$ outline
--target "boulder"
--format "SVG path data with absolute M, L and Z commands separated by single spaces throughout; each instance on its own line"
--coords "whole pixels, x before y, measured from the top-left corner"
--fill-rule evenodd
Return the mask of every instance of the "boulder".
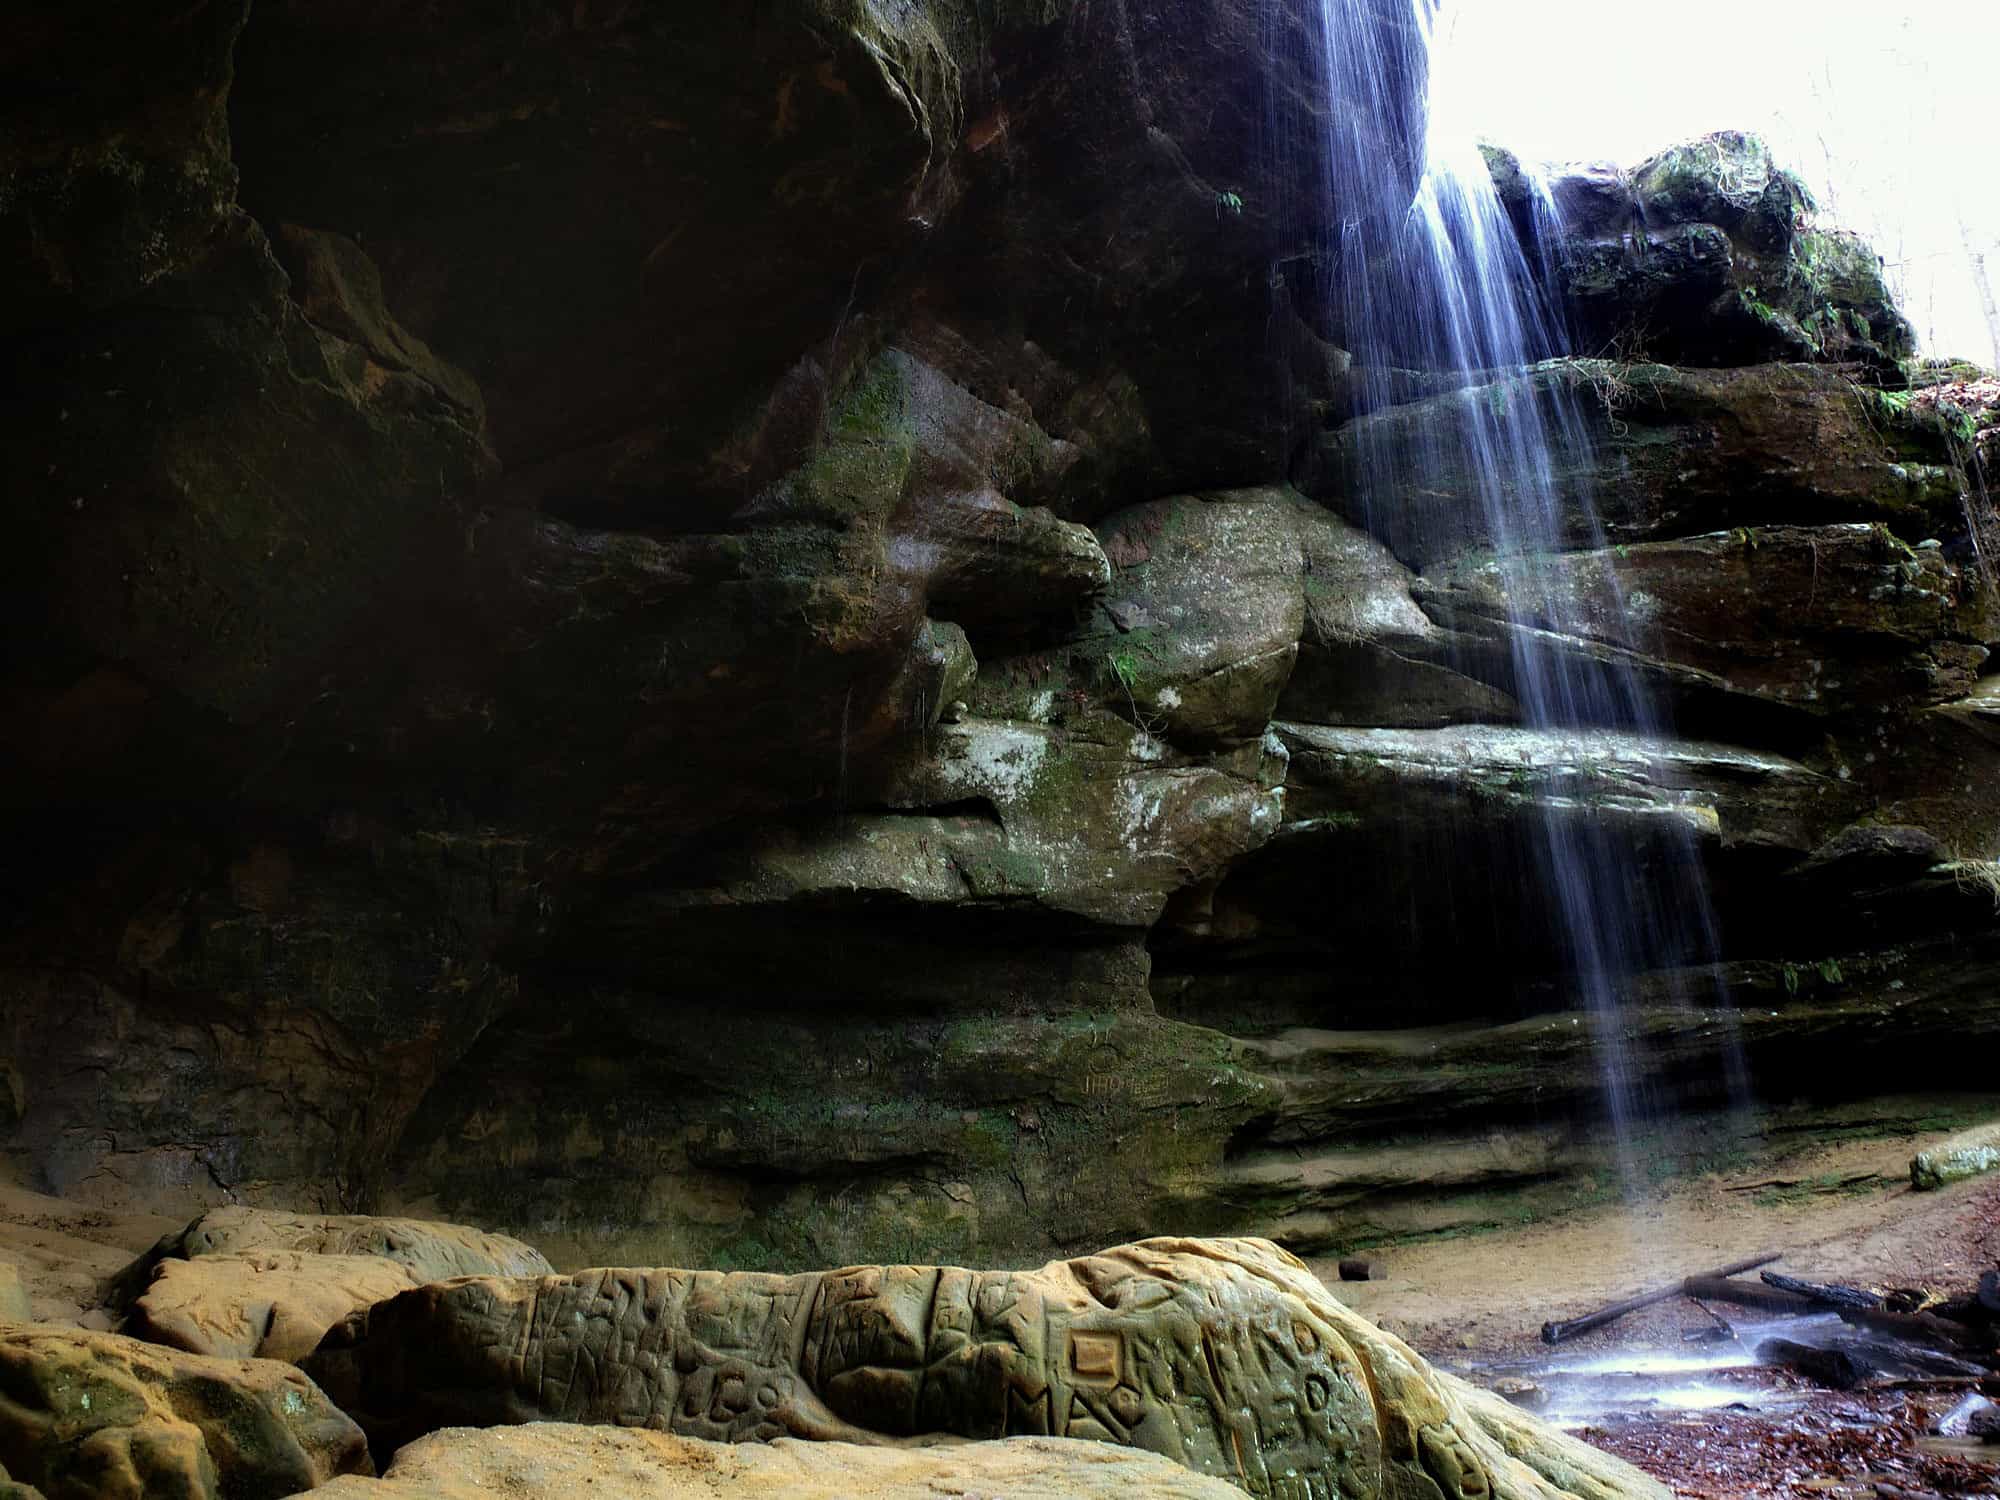
M 1499 689 L 1454 669 L 1451 636 L 1425 613 L 1415 599 L 1416 577 L 1380 540 L 1320 506 L 1299 504 L 1295 509 L 1304 573 L 1305 623 L 1297 664 L 1276 706 L 1277 718 L 1321 724 L 1428 729 L 1464 722 L 1511 722 L 1519 717 L 1519 706 Z
M 1019 1435 L 1084 1438 L 1144 1448 L 1257 1492 L 1315 1491 L 1374 1497 L 1434 1485 L 1446 1492 L 1539 1500 L 1571 1495 L 1657 1497 L 1666 1492 L 1634 1471 L 1432 1372 L 1411 1350 L 1345 1309 L 1292 1257 L 1263 1241 L 1157 1239 L 1021 1274 L 895 1265 L 787 1277 L 678 1271 L 608 1270 L 534 1280 L 474 1279 L 416 1289 L 360 1313 L 332 1332 L 306 1364 L 384 1450 L 441 1427 L 556 1420 L 648 1428 L 723 1442 L 794 1437 L 867 1443 L 937 1434 L 980 1439 Z
M 1097 533 L 1115 570 L 1100 609 L 1109 629 L 1100 628 L 1103 658 L 1095 673 L 1101 699 L 1176 742 L 1197 746 L 1238 744 L 1261 736 L 1297 657 L 1304 622 L 1303 563 L 1295 514 L 1298 499 L 1285 490 L 1267 489 L 1164 499 L 1116 513 L 1099 524 Z
M 406 1265 L 422 1282 L 463 1275 L 524 1275 L 550 1269 L 541 1252 L 513 1238 L 455 1224 L 364 1215 L 294 1215 L 275 1210 L 229 1207 L 210 1211 L 155 1248 L 158 1253 L 188 1257 L 265 1249 L 298 1251 L 327 1255 L 375 1255 Z
M 1916 1155 L 1909 1164 L 1912 1186 L 1918 1190 L 1935 1190 L 1955 1182 L 2000 1169 L 2000 1125 L 1988 1125 L 1961 1133 Z
M 336 1282 L 350 1282 L 356 1289 L 389 1285 L 391 1281 L 347 1263 L 363 1258 L 379 1258 L 403 1269 L 410 1285 L 467 1275 L 532 1275 L 552 1269 L 539 1251 L 510 1237 L 449 1223 L 359 1215 L 305 1215 L 238 1206 L 212 1209 L 182 1229 L 168 1234 L 111 1280 L 106 1301 L 121 1307 L 160 1288 L 159 1273 L 168 1262 L 230 1256 L 238 1278 L 267 1273 L 282 1278 L 272 1289 L 274 1303 L 278 1284 L 301 1292 L 316 1278 L 313 1257 L 339 1257 Z M 167 1309 L 206 1299 L 200 1289 L 222 1286 L 205 1270 L 171 1276 L 156 1305 L 162 1316 L 178 1321 Z M 262 1255 L 255 1265 L 242 1257 Z
M 48 1500 L 148 1500 L 168 1494 L 194 1500 L 272 1500 L 317 1486 L 341 1474 L 373 1474 L 363 1434 L 297 1368 L 271 1361 L 212 1359 L 160 1348 L 123 1337 L 68 1329 L 17 1327 L 0 1331 L 0 1459 L 17 1482 L 34 1486 Z
M 1489 157 L 1504 201 L 1527 234 L 1556 234 L 1558 243 L 1542 246 L 1585 348 L 1690 365 L 1733 365 L 1795 359 L 1866 362 L 1891 381 L 1915 347 L 1914 333 L 1888 291 L 1880 257 L 1856 237 L 1815 226 L 1815 201 L 1797 176 L 1777 166 L 1768 146 L 1757 136 L 1724 131 L 1670 148 L 1625 172 L 1599 163 L 1560 171 L 1546 185 L 1557 211 L 1554 220 L 1533 214 L 1532 192 L 1510 159 Z
M 1243 1491 L 1221 1479 L 1197 1475 L 1163 1457 L 1073 1439 L 1023 1438 L 915 1449 L 778 1439 L 767 1443 L 719 1444 L 652 1431 L 539 1422 L 519 1428 L 443 1429 L 401 1448 L 381 1479 L 342 1478 L 311 1493 L 315 1500 L 489 1500 L 496 1492 L 526 1500 L 567 1500 L 585 1491 L 595 1500 L 843 1500 L 865 1494 L 873 1500 L 931 1500 L 944 1495 L 1005 1495 L 1010 1500 L 1123 1500 L 1135 1494 L 1166 1500 L 1240 1500 Z
M 297 1361 L 312 1351 L 328 1328 L 356 1310 L 428 1280 L 397 1260 L 377 1256 L 268 1251 L 203 1254 L 191 1259 L 168 1258 L 157 1262 L 151 1282 L 134 1303 L 121 1331 L 146 1341 L 209 1356 Z

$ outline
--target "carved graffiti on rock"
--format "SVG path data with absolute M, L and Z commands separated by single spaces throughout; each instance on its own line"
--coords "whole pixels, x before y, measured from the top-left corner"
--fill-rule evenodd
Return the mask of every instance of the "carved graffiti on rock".
M 1384 1494 L 1385 1465 L 1423 1476 L 1450 1500 L 1490 1495 L 1481 1448 L 1467 1441 L 1422 1362 L 1332 1301 L 1289 1255 L 1259 1241 L 1156 1240 L 1023 1273 L 887 1265 L 794 1276 L 664 1270 L 603 1270 L 529 1279 L 465 1279 L 418 1288 L 372 1307 L 331 1332 L 306 1367 L 383 1447 L 443 1426 L 545 1420 L 641 1426 L 727 1443 L 790 1436 L 880 1444 L 943 1434 L 975 1439 L 1027 1434 L 1093 1439 L 1147 1449 L 1275 1500 L 1352 1500 Z

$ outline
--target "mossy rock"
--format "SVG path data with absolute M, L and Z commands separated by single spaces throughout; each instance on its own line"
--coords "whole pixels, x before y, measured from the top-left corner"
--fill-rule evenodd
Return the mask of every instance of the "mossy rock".
M 1913 1157 L 1909 1167 L 1912 1186 L 1919 1191 L 1936 1190 L 1950 1184 L 2000 1169 L 2000 1125 L 1987 1125 L 1958 1135 Z
M 1671 147 L 1621 175 L 1590 167 L 1556 178 L 1550 191 L 1566 210 L 1563 244 L 1542 247 L 1558 265 L 1561 290 L 1576 318 L 1584 349 L 1681 364 L 1731 366 L 1786 360 L 1861 363 L 1885 383 L 1900 383 L 1900 362 L 1915 351 L 1915 332 L 1894 304 L 1877 255 L 1857 237 L 1815 225 L 1816 203 L 1797 175 L 1779 166 L 1766 143 L 1754 135 L 1725 131 Z M 1517 221 L 1532 233 L 1544 225 L 1517 205 L 1523 195 L 1504 155 L 1489 161 L 1504 197 L 1513 193 Z

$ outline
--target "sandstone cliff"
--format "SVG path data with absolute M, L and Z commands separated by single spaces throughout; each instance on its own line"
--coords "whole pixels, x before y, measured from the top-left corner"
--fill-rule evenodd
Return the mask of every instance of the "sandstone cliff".
M 1713 1030 L 1736 1023 L 1771 1091 L 1831 1095 L 1963 1080 L 1995 1024 L 1996 729 L 1975 416 L 1909 397 L 1908 336 L 1864 251 L 1812 229 L 1792 183 L 1737 137 L 1557 184 L 1572 230 L 1545 248 L 1589 356 L 1458 391 L 1411 371 L 1407 404 L 1351 420 L 1341 318 L 1320 292 L 1325 237 L 1300 210 L 1325 176 L 1308 19 L 1247 1 L 789 0 L 751 8 L 213 1 L 97 14 L 37 0 L 0 47 L 0 323 L 7 336 L 4 731 L 8 859 L 0 922 L 0 1159 L 44 1190 L 180 1213 L 233 1201 L 355 1211 L 423 1201 L 591 1259 L 787 1267 L 876 1258 L 985 1260 L 1165 1231 L 1254 1230 L 1303 1246 L 1479 1214 L 1448 1195 L 1594 1180 L 1592 1022 L 1571 1013 L 1549 909 L 1520 876 L 1525 826 L 1552 813 L 1606 827 L 1663 900 L 1691 878 L 1664 824 L 1691 828 L 1725 948 L 1690 1015 L 1664 974 L 1636 976 L 1629 1017 L 1662 1088 L 1715 1103 Z M 1347 470 L 1355 440 L 1450 443 L 1456 406 L 1579 395 L 1596 443 L 1561 479 L 1604 502 L 1608 533 L 1543 559 L 1564 648 L 1630 659 L 1674 706 L 1684 740 L 1522 730 L 1493 582 L 1464 495 L 1433 490 L 1361 512 Z M 1386 16 L 1374 41 L 1403 67 L 1398 98 L 1356 127 L 1400 181 L 1414 177 L 1421 52 Z M 1601 607 L 1612 581 L 1645 606 L 1620 624 Z

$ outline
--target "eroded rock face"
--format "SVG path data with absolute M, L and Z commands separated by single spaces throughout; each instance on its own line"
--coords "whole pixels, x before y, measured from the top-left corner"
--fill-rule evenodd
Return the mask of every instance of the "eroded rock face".
M 197 1500 L 271 1500 L 319 1485 L 339 1475 L 373 1473 L 363 1433 L 298 1370 L 272 1361 L 211 1359 L 155 1347 L 122 1337 L 67 1329 L 17 1327 L 0 1330 L 0 1463 L 17 1481 L 36 1487 L 47 1500 L 145 1500 L 165 1494 Z
M 1135 1493 L 1166 1500 L 1231 1500 L 1243 1493 L 1232 1485 L 1193 1473 L 1161 1457 L 1079 1441 L 1027 1438 L 914 1450 L 778 1439 L 765 1443 L 721 1445 L 650 1431 L 539 1422 L 512 1429 L 445 1429 L 403 1447 L 380 1480 L 342 1478 L 312 1493 L 327 1500 L 487 1500 L 498 1488 L 527 1500 L 558 1500 L 586 1481 L 595 1500 L 842 1500 L 861 1492 L 881 1500 L 930 1500 L 938 1494 L 1004 1494 L 1012 1500 L 1120 1500 Z
M 537 1281 L 476 1280 L 419 1289 L 365 1311 L 331 1334 L 307 1366 L 369 1429 L 378 1447 L 445 1425 L 557 1420 L 641 1426 L 724 1442 L 789 1437 L 878 1442 L 941 1433 L 984 1439 L 1023 1434 L 1085 1438 L 1148 1449 L 1258 1495 L 1390 1495 L 1423 1481 L 1452 1496 L 1658 1495 L 1651 1482 L 1542 1428 L 1515 1451 L 1497 1444 L 1489 1423 L 1407 1349 L 1334 1303 L 1297 1261 L 1265 1242 L 1154 1240 L 1025 1274 L 878 1266 L 790 1278 L 677 1271 L 599 1271 Z

